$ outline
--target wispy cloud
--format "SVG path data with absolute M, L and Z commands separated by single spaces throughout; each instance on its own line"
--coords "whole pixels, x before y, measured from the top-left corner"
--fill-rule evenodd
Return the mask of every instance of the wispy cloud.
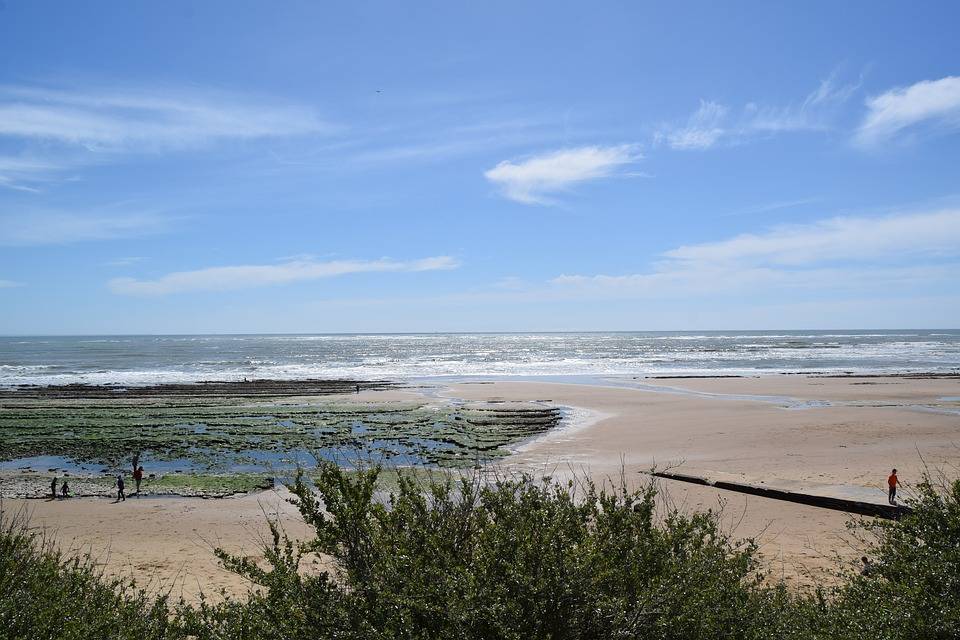
M 24 284 L 19 282 L 10 280 L 0 279 L 0 289 L 7 288 L 14 288 L 23 286 Z
M 938 130 L 954 130 L 960 127 L 960 77 L 949 76 L 938 80 L 917 82 L 909 87 L 893 89 L 882 94 L 868 98 L 866 104 L 868 111 L 855 136 L 856 141 L 863 145 L 873 145 L 889 139 L 907 130 L 926 124 Z
M 591 146 L 563 149 L 517 161 L 503 161 L 484 173 L 485 177 L 498 187 L 506 198 L 525 204 L 550 204 L 554 202 L 551 196 L 564 191 L 577 184 L 614 175 L 623 167 L 638 161 L 641 157 L 635 145 L 624 144 L 613 146 Z
M 62 168 L 60 164 L 30 157 L 8 156 L 0 156 L 0 187 L 16 190 L 36 193 L 39 192 L 37 185 L 47 180 L 50 175 Z
M 717 242 L 686 245 L 666 252 L 650 271 L 621 275 L 560 275 L 550 283 L 569 292 L 597 295 L 654 296 L 681 296 L 689 294 L 711 294 L 738 291 L 755 296 L 788 288 L 814 289 L 819 291 L 873 289 L 888 287 L 924 286 L 934 281 L 948 281 L 960 275 L 960 209 L 901 214 L 882 217 L 838 217 L 804 225 L 781 226 L 761 233 L 740 235 Z
M 744 114 L 746 127 L 749 131 L 775 133 L 797 131 L 814 131 L 830 129 L 832 118 L 837 115 L 837 109 L 848 101 L 861 87 L 861 81 L 842 83 L 838 81 L 838 74 L 835 72 L 826 79 L 800 103 L 781 106 L 764 105 L 753 103 L 746 105 Z
M 753 206 L 719 215 L 719 217 L 728 217 L 752 215 L 762 213 L 766 213 L 801 206 L 818 202 L 822 199 L 818 198 L 802 198 L 800 199 L 775 201 Z
M 130 257 L 123 257 L 107 261 L 103 263 L 103 266 L 114 267 L 118 267 L 129 266 L 140 263 L 146 259 L 145 257 L 137 256 Z
M 244 139 L 317 133 L 331 131 L 331 126 L 320 119 L 312 109 L 297 105 L 275 104 L 246 97 L 210 91 L 176 88 L 72 90 L 3 85 L 0 89 L 0 136 L 50 141 L 100 150 L 120 150 L 186 147 L 224 139 Z
M 654 144 L 664 144 L 676 150 L 697 150 L 708 149 L 722 143 L 735 144 L 756 136 L 798 131 L 812 131 L 828 129 L 838 107 L 847 101 L 860 87 L 860 82 L 843 84 L 837 82 L 836 74 L 832 74 L 799 103 L 778 106 L 751 102 L 736 110 L 714 101 L 702 100 L 698 109 L 683 124 L 668 124 L 661 126 L 654 136 Z
M 163 232 L 169 228 L 171 219 L 152 212 L 127 212 L 122 214 L 90 213 L 79 213 L 56 211 L 28 211 L 0 214 L 0 245 L 15 246 L 66 244 L 79 242 L 137 237 Z
M 520 114 L 512 117 L 477 105 L 472 105 L 464 112 L 444 110 L 433 114 L 426 120 L 422 112 L 414 114 L 402 112 L 392 114 L 388 124 L 364 125 L 358 123 L 347 133 L 322 145 L 316 145 L 295 157 L 273 155 L 277 162 L 294 166 L 348 166 L 360 169 L 389 165 L 431 164 L 474 154 L 500 152 L 548 144 L 565 136 L 562 119 Z
M 382 272 L 418 272 L 455 269 L 460 265 L 457 260 L 449 256 L 438 256 L 410 261 L 398 261 L 385 258 L 371 261 L 359 260 L 344 260 L 321 262 L 310 260 L 299 260 L 278 264 L 213 267 L 190 271 L 173 272 L 153 280 L 140 280 L 132 278 L 117 278 L 109 281 L 108 286 L 114 293 L 131 295 L 152 296 L 197 291 L 216 291 L 233 290 L 336 277 L 350 274 Z
M 714 146 L 723 136 L 728 135 L 729 131 L 725 122 L 729 109 L 722 105 L 715 102 L 701 100 L 700 108 L 691 115 L 687 123 L 680 127 L 665 127 L 658 133 L 658 139 L 664 141 L 672 148 L 681 150 L 692 149 L 704 149 Z
M 960 209 L 879 217 L 836 217 L 811 224 L 783 226 L 760 234 L 744 234 L 719 242 L 682 246 L 665 254 L 668 258 L 697 263 L 724 263 L 748 261 L 776 265 L 799 265 L 825 261 L 847 261 L 880 258 L 888 262 L 893 256 L 898 259 L 921 254 L 960 254 Z

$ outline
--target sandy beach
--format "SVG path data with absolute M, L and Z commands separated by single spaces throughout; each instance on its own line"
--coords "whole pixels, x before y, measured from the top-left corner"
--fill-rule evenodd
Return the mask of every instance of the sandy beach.
M 571 417 L 561 427 L 522 445 L 500 464 L 506 469 L 541 474 L 586 474 L 599 483 L 623 476 L 634 486 L 651 481 L 645 472 L 655 465 L 715 479 L 734 479 L 773 487 L 879 502 L 886 501 L 884 484 L 891 467 L 897 467 L 907 489 L 920 478 L 925 465 L 956 470 L 960 460 L 960 380 L 954 378 L 919 379 L 900 377 L 864 378 L 775 376 L 761 378 L 596 380 L 591 384 L 517 381 L 469 382 L 390 392 L 365 391 L 360 395 L 374 399 L 379 392 L 394 398 L 424 394 L 433 401 L 538 401 L 571 409 Z M 218 545 L 236 553 L 258 556 L 258 540 L 265 530 L 265 513 L 279 519 L 290 534 L 299 538 L 309 533 L 280 489 L 225 499 L 157 498 L 130 499 L 118 505 L 107 499 L 37 500 L 6 500 L 5 510 L 29 509 L 32 525 L 50 533 L 66 548 L 88 552 L 112 574 L 129 575 L 192 600 L 201 592 L 242 594 L 249 585 L 218 566 L 211 549 Z M 770 572 L 800 585 L 824 579 L 844 561 L 859 555 L 843 525 L 851 518 L 843 513 L 659 479 L 665 508 L 723 508 L 724 522 L 737 537 L 758 537 Z

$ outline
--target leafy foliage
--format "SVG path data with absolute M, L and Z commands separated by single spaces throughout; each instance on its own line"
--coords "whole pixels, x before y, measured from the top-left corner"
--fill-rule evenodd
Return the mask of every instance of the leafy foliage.
M 960 480 L 935 484 L 929 478 L 917 487 L 917 497 L 912 501 L 913 513 L 897 521 L 881 520 L 860 522 L 857 526 L 871 536 L 869 570 L 854 577 L 840 589 L 833 610 L 833 628 L 845 630 L 842 637 L 881 639 L 949 639 L 960 638 Z
M 0 526 L 0 638 L 22 639 L 165 638 L 169 629 L 167 600 L 163 597 L 153 599 L 143 590 L 126 581 L 104 579 L 95 569 L 89 558 L 66 559 L 37 533 L 31 533 L 26 526 L 21 513 L 4 519 Z
M 653 491 L 599 490 L 592 484 L 536 482 L 528 477 L 482 482 L 479 475 L 422 486 L 411 477 L 400 477 L 398 490 L 380 501 L 376 492 L 378 469 L 348 476 L 334 465 L 325 465 L 316 481 L 316 493 L 299 478 L 293 489 L 301 514 L 316 529 L 315 539 L 297 549 L 288 541 L 276 537 L 269 574 L 238 559 L 224 558 L 235 569 L 267 588 L 266 599 L 283 600 L 283 610 L 315 610 L 318 602 L 305 594 L 330 587 L 329 576 L 302 577 L 294 570 L 302 553 L 321 553 L 332 557 L 340 570 L 333 583 L 341 586 L 337 599 L 324 596 L 323 604 L 346 609 L 347 619 L 340 632 L 354 638 L 596 638 L 619 637 L 682 638 L 766 638 L 778 628 L 788 631 L 781 608 L 790 601 L 784 590 L 764 588 L 756 576 L 753 542 L 736 543 L 721 532 L 714 514 L 670 514 L 658 524 Z

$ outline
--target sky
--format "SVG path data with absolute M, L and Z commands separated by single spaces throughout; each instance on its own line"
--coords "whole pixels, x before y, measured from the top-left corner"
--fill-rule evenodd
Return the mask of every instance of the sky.
M 956 38 L 958 2 L 743 2 L 187 2 L 0 0 L 0 334 L 230 333 L 897 328 L 957 328 L 960 315 L 960 51 Z

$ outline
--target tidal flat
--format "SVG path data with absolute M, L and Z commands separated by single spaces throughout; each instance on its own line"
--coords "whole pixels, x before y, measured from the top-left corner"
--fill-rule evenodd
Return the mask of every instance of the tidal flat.
M 127 473 L 128 494 L 134 490 L 129 475 L 134 454 L 146 469 L 141 494 L 222 496 L 272 486 L 273 479 L 290 478 L 299 466 L 308 469 L 321 459 L 333 460 L 348 468 L 374 462 L 390 466 L 452 469 L 486 464 L 508 455 L 511 446 L 541 434 L 558 425 L 562 417 L 559 407 L 531 402 L 457 402 L 442 400 L 379 400 L 358 392 L 389 388 L 389 383 L 352 381 L 246 382 L 125 388 L 81 385 L 12 388 L 0 391 L 0 495 L 8 497 L 39 497 L 47 493 L 52 477 L 68 478 L 74 495 L 107 495 L 112 491 L 114 474 Z

